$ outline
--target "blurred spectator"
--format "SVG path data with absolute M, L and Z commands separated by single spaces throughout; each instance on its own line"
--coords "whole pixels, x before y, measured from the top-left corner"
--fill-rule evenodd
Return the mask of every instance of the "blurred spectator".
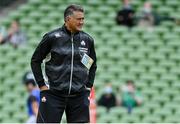
M 22 79 L 22 82 L 27 82 L 29 80 L 34 80 L 34 76 L 32 72 L 33 71 L 27 71 L 24 75 Z
M 161 15 L 154 11 L 153 10 L 152 4 L 148 1 L 147 0 L 144 4 L 142 11 L 141 13 L 140 11 L 140 14 L 137 18 L 139 21 L 138 25 L 140 26 L 147 27 L 151 27 L 157 25 L 158 25 L 162 22 L 160 21 L 172 21 L 176 22 L 177 20 L 175 18 L 168 16 Z
M 138 92 L 135 86 L 133 81 L 130 80 L 126 82 L 126 84 L 121 87 L 121 92 L 122 90 L 121 95 L 122 93 L 121 102 L 122 106 L 127 107 L 128 111 L 128 113 L 131 113 L 132 109 L 137 106 L 140 106 L 141 105 L 143 101 L 142 102 L 142 97 L 140 93 L 141 92 Z
M 1 26 L 0 29 L 0 41 L 2 41 L 6 35 L 7 32 L 6 31 L 5 27 Z
M 150 2 L 146 2 L 145 1 L 144 6 L 141 13 L 140 14 L 138 18 L 139 18 L 139 24 L 137 24 L 144 27 L 148 26 L 149 27 L 159 24 L 160 18 L 155 12 L 153 12 L 151 3 Z
M 112 85 L 109 83 L 105 86 L 104 91 L 104 92 L 98 101 L 98 105 L 106 107 L 108 111 L 111 107 L 117 106 L 116 105 L 117 103 L 115 94 L 113 92 Z
M 38 110 L 40 99 L 40 92 L 36 85 L 33 74 L 31 73 L 33 72 L 27 72 L 23 77 L 23 82 L 25 86 L 27 91 L 28 91 L 29 95 L 27 101 L 28 115 L 29 117 L 26 123 L 34 123 L 36 122 L 36 118 L 37 116 Z
M 124 25 L 130 27 L 132 27 L 134 24 L 134 20 L 135 12 L 131 5 L 130 6 L 130 1 L 128 0 L 123 0 L 123 8 L 117 12 L 116 19 L 116 23 L 119 25 Z
M 14 20 L 11 24 L 11 25 L 8 32 L 7 36 L 3 37 L 5 38 L 0 38 L 0 44 L 2 44 L 8 42 L 14 46 L 16 48 L 19 46 L 25 45 L 26 41 L 27 43 L 27 38 L 24 32 L 21 30 L 19 21 L 18 20 Z

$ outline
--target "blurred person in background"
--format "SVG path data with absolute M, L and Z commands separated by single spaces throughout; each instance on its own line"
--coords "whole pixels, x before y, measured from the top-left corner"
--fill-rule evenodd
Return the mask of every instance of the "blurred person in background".
M 123 25 L 129 27 L 133 27 L 134 26 L 135 12 L 131 5 L 130 4 L 130 0 L 123 0 L 123 8 L 117 12 L 116 19 L 116 23 L 119 25 Z
M 2 38 L 0 38 L 0 44 L 6 43 L 8 42 L 13 45 L 14 48 L 18 48 L 17 47 L 25 45 L 27 41 L 27 37 L 26 35 L 22 30 L 20 26 L 20 24 L 18 20 L 14 20 L 14 22 L 13 20 L 6 36 Z
M 0 29 L 0 45 L 2 40 L 3 40 L 7 33 L 6 28 L 3 26 L 1 26 Z
M 138 19 L 139 20 L 138 25 L 144 27 L 151 27 L 155 25 L 157 25 L 161 22 L 158 21 L 160 21 L 160 17 L 153 11 L 152 4 L 148 1 L 146 2 L 145 2 L 143 7 L 142 11 L 141 11 L 139 16 Z
M 28 73 L 27 71 L 23 77 L 23 84 L 24 84 L 29 95 L 28 96 L 27 101 L 28 117 L 29 117 L 26 123 L 36 123 L 36 118 L 38 113 L 38 109 L 40 100 L 40 92 L 35 82 L 34 77 L 32 72 L 28 71 Z
M 25 81 L 32 80 L 33 79 L 34 81 L 34 76 L 32 72 L 33 71 L 26 71 L 24 75 L 23 74 L 22 82 L 27 82 Z
M 37 83 L 41 91 L 40 94 L 41 100 L 37 120 L 38 123 L 60 123 L 62 116 L 65 111 L 66 117 L 67 123 L 87 123 L 90 121 L 89 112 L 89 100 L 88 98 L 92 87 L 93 87 L 97 65 L 96 64 L 96 56 L 94 43 L 94 39 L 88 34 L 82 31 L 82 29 L 84 22 L 84 9 L 80 5 L 72 4 L 67 7 L 64 12 L 64 25 L 61 27 L 47 33 L 46 33 L 37 47 L 32 57 L 31 62 L 31 67 Z M 46 57 L 50 55 L 50 59 L 45 62 L 45 71 L 48 78 L 49 88 L 47 86 L 44 80 L 42 72 L 41 64 Z
M 173 17 L 162 15 L 159 14 L 153 10 L 153 7 L 150 1 L 146 1 L 143 6 L 143 8 L 141 12 L 140 11 L 140 15 L 139 13 L 137 17 L 138 23 L 138 25 L 144 27 L 152 27 L 158 25 L 163 21 L 171 21 L 177 23 L 179 20 Z
M 136 88 L 134 82 L 130 80 L 128 80 L 125 85 L 124 84 L 121 88 L 120 86 L 121 94 L 121 105 L 127 108 L 129 114 L 130 113 L 131 113 L 133 108 L 138 106 L 142 105 L 143 99 L 142 100 L 142 95 L 140 93 Z
M 111 83 L 107 83 L 104 88 L 104 92 L 103 93 L 98 101 L 98 105 L 101 106 L 103 106 L 107 108 L 108 111 L 111 107 L 115 107 L 117 104 L 117 102 L 115 94 L 113 92 L 112 84 Z

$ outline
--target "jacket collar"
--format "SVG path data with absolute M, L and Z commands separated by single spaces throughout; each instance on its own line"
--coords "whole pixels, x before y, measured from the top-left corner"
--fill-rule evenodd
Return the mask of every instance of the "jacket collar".
M 67 28 L 65 25 L 65 23 L 62 27 L 63 29 L 67 34 L 72 35 L 72 34 Z M 74 35 L 79 33 L 79 32 L 79 31 L 73 34 Z

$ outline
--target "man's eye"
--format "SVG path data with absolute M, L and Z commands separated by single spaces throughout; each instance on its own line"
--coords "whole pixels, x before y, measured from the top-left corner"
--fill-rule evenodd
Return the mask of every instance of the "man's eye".
M 84 18 L 79 18 L 76 20 L 84 20 Z

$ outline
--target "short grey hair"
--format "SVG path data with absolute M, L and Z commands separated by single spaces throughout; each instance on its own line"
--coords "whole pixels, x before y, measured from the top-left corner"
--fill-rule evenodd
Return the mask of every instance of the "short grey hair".
M 65 10 L 64 13 L 64 19 L 65 21 L 67 17 L 73 14 L 74 11 L 84 12 L 84 10 L 82 6 L 74 4 L 69 5 Z

